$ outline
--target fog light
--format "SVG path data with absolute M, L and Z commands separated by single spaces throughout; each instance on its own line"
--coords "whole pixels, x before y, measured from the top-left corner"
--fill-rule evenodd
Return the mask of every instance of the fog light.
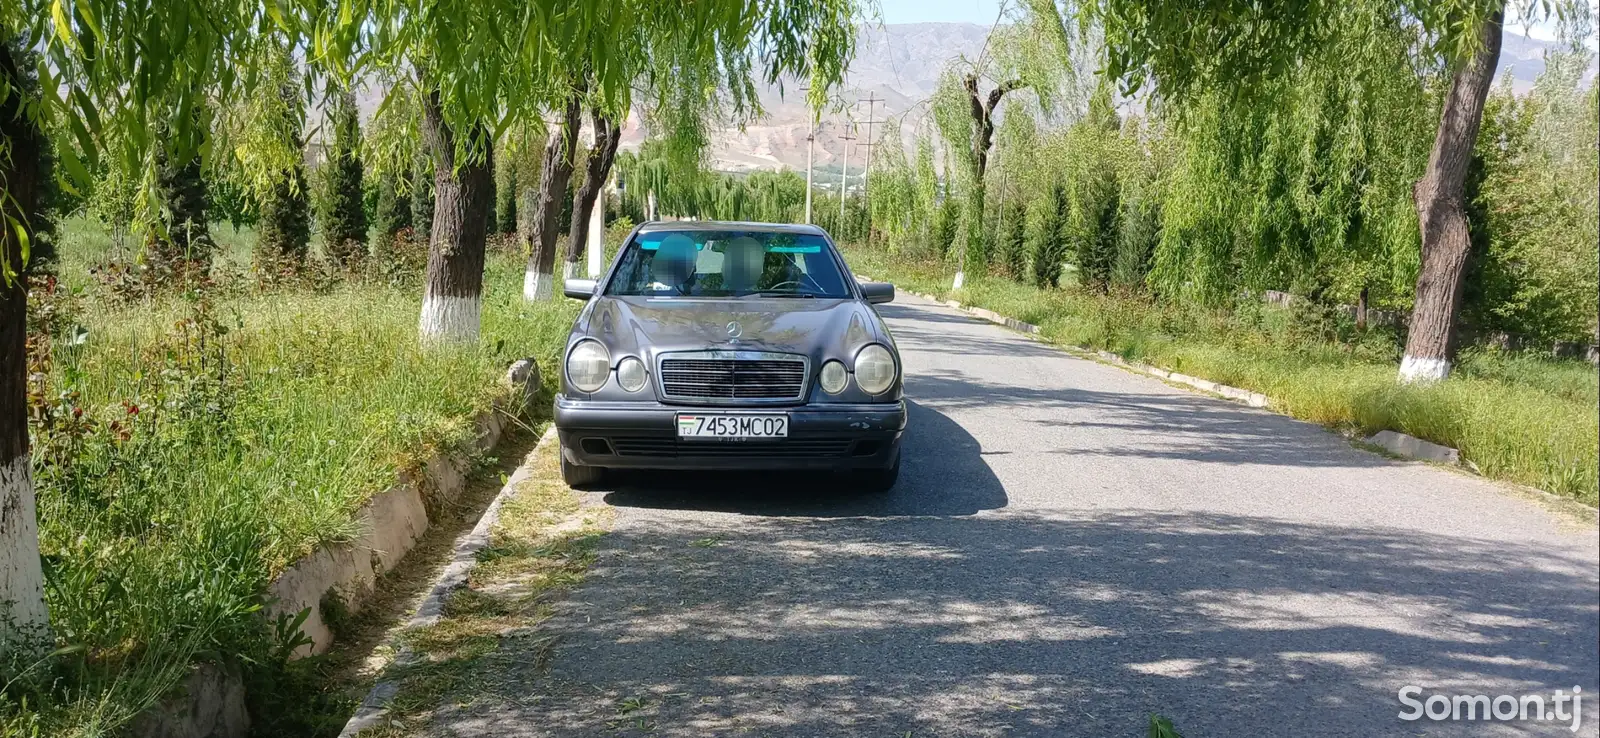
M 835 360 L 830 360 L 823 365 L 820 373 L 819 380 L 822 389 L 829 394 L 838 394 L 844 390 L 848 381 L 848 373 L 843 364 Z
M 633 357 L 623 358 L 616 370 L 618 383 L 625 391 L 636 392 L 643 388 L 646 383 L 647 375 L 643 361 Z

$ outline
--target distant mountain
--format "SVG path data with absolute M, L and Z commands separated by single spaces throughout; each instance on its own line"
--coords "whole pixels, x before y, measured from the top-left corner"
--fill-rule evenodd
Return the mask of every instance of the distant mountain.
M 860 124 L 867 119 L 869 95 L 882 100 L 874 106 L 876 120 L 903 112 L 934 93 L 946 61 L 963 54 L 973 59 L 981 52 L 989 27 L 967 23 L 918 23 L 862 28 L 857 54 L 839 98 L 848 104 L 849 115 Z M 716 168 L 733 171 L 789 167 L 803 171 L 806 161 L 807 108 L 798 84 L 791 84 L 782 97 L 776 88 L 763 89 L 760 98 L 768 116 L 742 130 L 726 129 L 713 146 L 712 155 Z M 1524 36 L 1518 29 L 1507 29 L 1497 78 L 1509 67 L 1516 93 L 1526 93 L 1544 69 L 1544 54 L 1556 44 Z M 832 110 L 824 114 L 815 146 L 815 166 L 830 174 L 825 183 L 836 182 L 847 142 L 841 139 L 845 129 L 846 112 Z M 645 133 L 633 124 L 624 139 L 624 147 L 636 147 Z M 866 150 L 852 145 L 850 170 L 859 173 Z M 865 128 L 861 127 L 853 144 L 864 143 Z M 1593 85 L 1596 71 L 1592 65 L 1587 80 Z M 874 126 L 874 141 L 881 128 Z
M 877 140 L 883 118 L 901 113 L 934 93 L 942 69 L 949 60 L 961 54 L 976 58 L 982 48 L 989 27 L 964 23 L 921 23 L 864 27 L 858 40 L 858 51 L 843 87 L 835 94 L 845 109 L 824 112 L 815 143 L 814 166 L 830 175 L 829 183 L 835 182 L 844 163 L 845 145 L 850 144 L 850 170 L 860 173 L 866 154 L 866 123 L 870 108 L 873 121 L 873 140 Z M 789 83 L 783 89 L 764 87 L 758 99 L 768 115 L 740 131 L 731 127 L 718 136 L 712 151 L 713 165 L 719 169 L 735 171 L 789 167 L 803 171 L 806 163 L 808 110 L 800 83 Z M 633 149 L 642 141 L 645 132 L 635 124 L 626 131 L 622 146 Z M 846 130 L 847 117 L 857 122 L 857 129 L 850 135 Z M 855 141 L 845 141 L 844 135 L 856 136 Z M 880 100 L 869 107 L 868 98 Z

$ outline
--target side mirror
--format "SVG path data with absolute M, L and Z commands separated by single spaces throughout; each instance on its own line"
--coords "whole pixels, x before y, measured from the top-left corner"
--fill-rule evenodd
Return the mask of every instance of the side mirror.
M 895 288 L 892 283 L 880 282 L 862 282 L 859 287 L 864 298 L 871 304 L 891 303 L 895 296 Z
M 579 299 L 587 301 L 594 295 L 598 286 L 598 281 L 591 279 L 565 279 L 564 284 L 564 295 L 569 298 Z

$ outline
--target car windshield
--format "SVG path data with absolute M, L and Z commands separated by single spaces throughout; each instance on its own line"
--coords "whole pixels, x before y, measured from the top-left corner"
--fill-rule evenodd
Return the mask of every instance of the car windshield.
M 850 295 L 843 276 L 824 238 L 818 235 L 755 231 L 717 230 L 685 231 L 643 232 L 627 245 L 605 294 L 620 296 L 757 297 L 844 298 Z

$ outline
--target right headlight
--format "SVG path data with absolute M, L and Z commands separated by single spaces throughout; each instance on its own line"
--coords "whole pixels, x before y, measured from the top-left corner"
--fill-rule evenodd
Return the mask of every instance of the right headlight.
M 569 382 L 574 388 L 587 393 L 595 392 L 605 385 L 610 372 L 609 353 L 604 346 L 597 341 L 590 339 L 579 342 L 569 353 L 566 364 L 567 377 Z
M 866 393 L 876 395 L 887 391 L 893 384 L 896 378 L 897 370 L 893 356 L 886 347 L 878 344 L 869 344 L 858 352 L 855 358 L 854 367 L 857 385 Z

